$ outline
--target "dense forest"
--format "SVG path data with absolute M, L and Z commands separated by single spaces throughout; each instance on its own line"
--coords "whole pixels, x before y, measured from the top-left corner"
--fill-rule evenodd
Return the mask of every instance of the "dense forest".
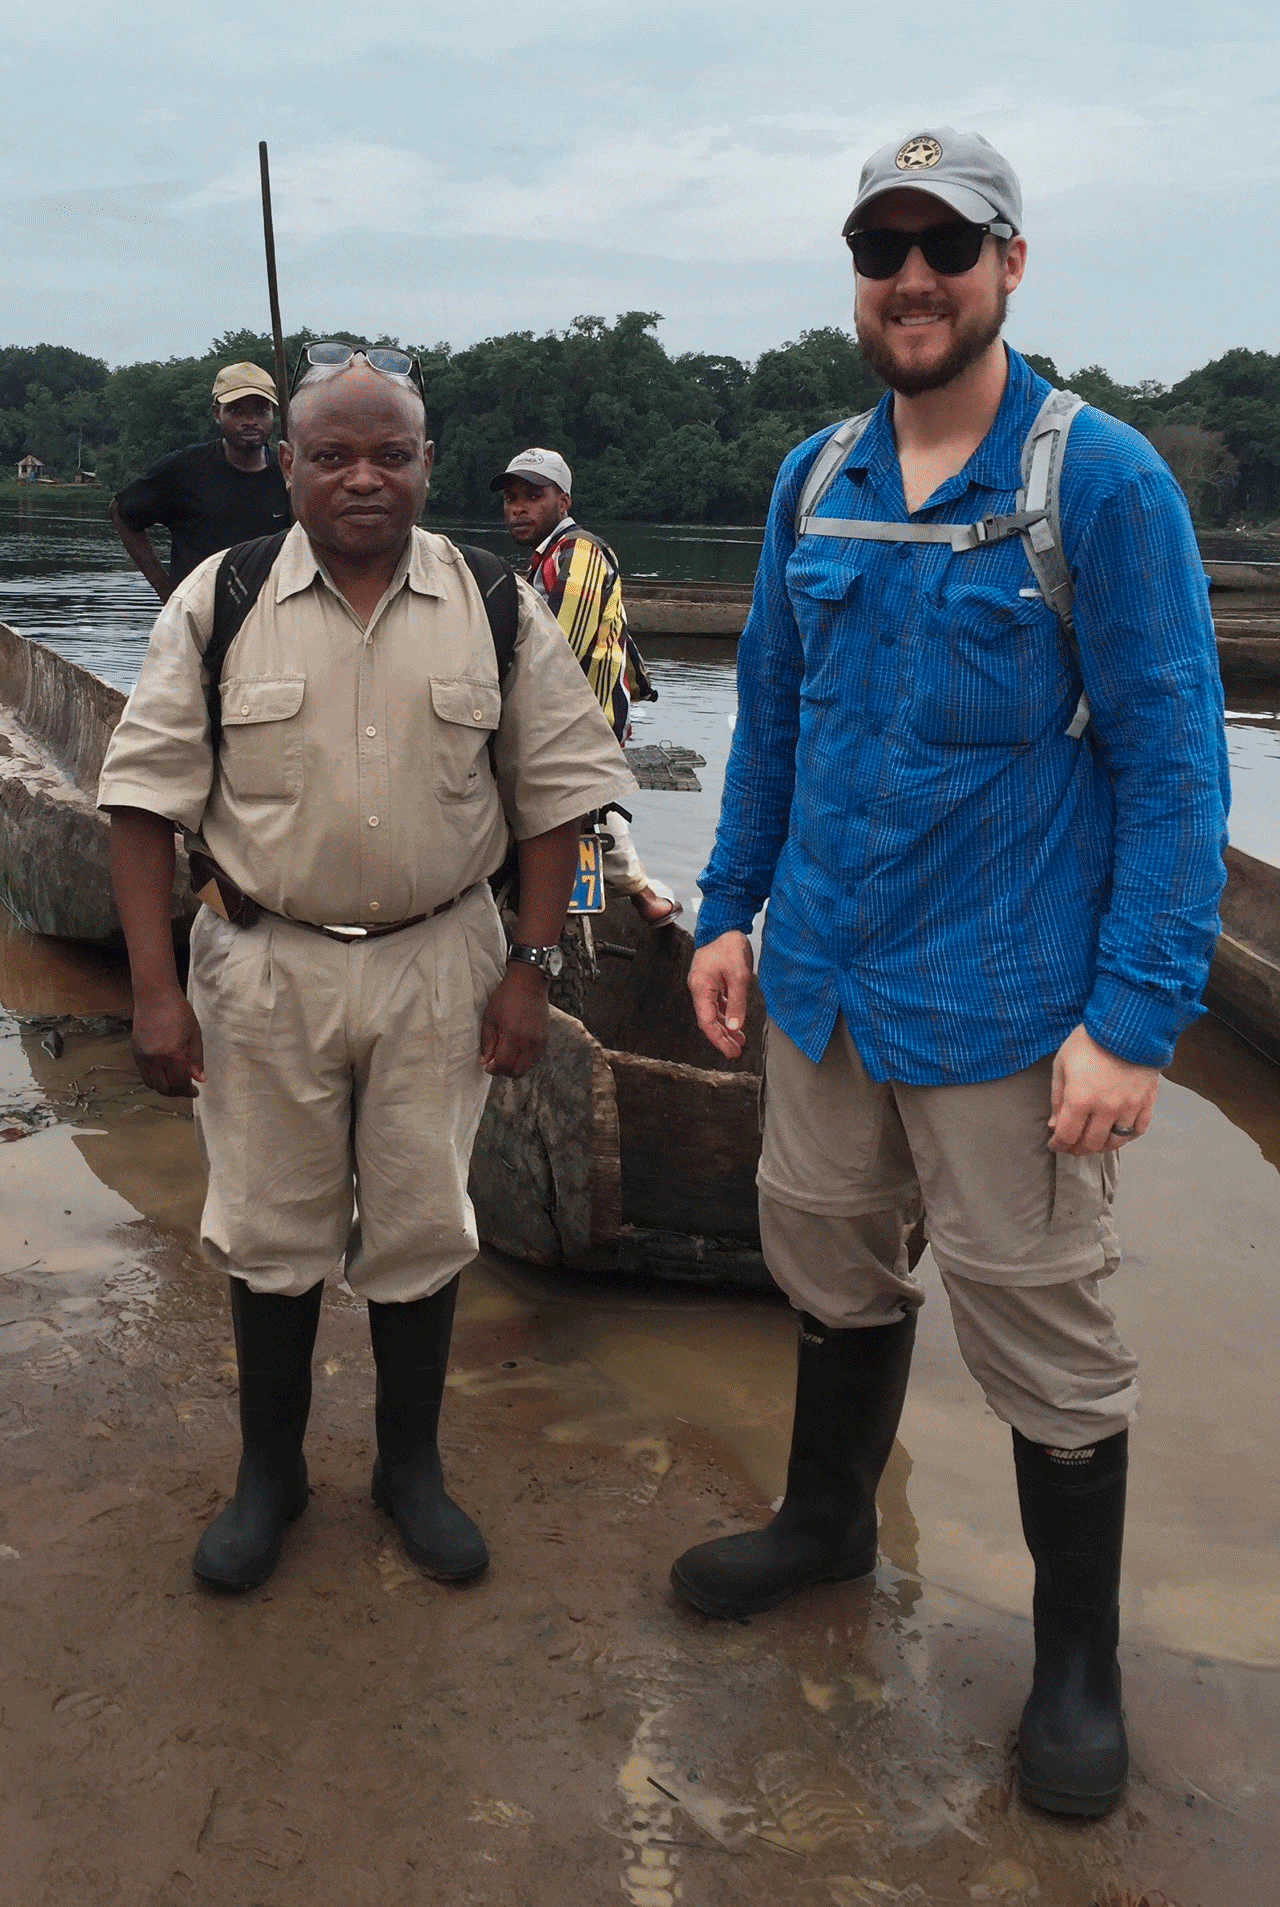
M 839 329 L 812 330 L 748 363 L 721 354 L 667 354 L 657 337 L 658 313 L 628 311 L 614 322 L 582 316 L 561 333 L 511 333 L 456 351 L 443 344 L 419 348 L 431 431 L 438 447 L 433 503 L 445 516 L 493 512 L 488 480 L 516 450 L 534 442 L 559 448 L 575 471 L 575 498 L 585 517 L 655 521 L 746 522 L 763 520 L 774 475 L 785 451 L 817 428 L 875 402 L 882 388 L 849 335 Z M 28 452 L 41 459 L 49 476 L 69 479 L 78 468 L 94 470 L 108 492 L 162 454 L 211 434 L 209 392 L 217 365 L 241 358 L 272 367 L 270 339 L 240 330 L 215 339 L 203 356 L 109 368 L 104 362 L 56 344 L 0 348 L 0 459 L 11 469 Z M 1168 388 L 1153 382 L 1122 386 L 1096 365 L 1065 376 L 1046 358 L 1032 357 L 1038 370 L 1142 430 L 1171 465 L 1202 525 L 1280 519 L 1280 355 L 1236 348 Z M 302 331 L 286 341 L 290 365 L 313 334 Z

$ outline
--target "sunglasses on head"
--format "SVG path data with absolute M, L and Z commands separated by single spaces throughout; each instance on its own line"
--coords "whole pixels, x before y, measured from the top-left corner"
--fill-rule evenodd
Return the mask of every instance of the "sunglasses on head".
M 911 250 L 918 246 L 929 269 L 942 276 L 958 276 L 972 270 L 980 256 L 985 236 L 989 233 L 1003 240 L 1014 236 L 1014 228 L 1003 220 L 981 224 L 952 220 L 915 231 L 884 227 L 855 230 L 845 235 L 858 275 L 884 281 L 901 271 Z
M 291 397 L 311 370 L 330 371 L 340 368 L 362 356 L 371 368 L 391 378 L 406 378 L 413 383 L 425 403 L 425 394 L 418 356 L 393 347 L 373 347 L 364 349 L 339 340 L 329 340 L 310 343 L 298 358 L 290 388 Z

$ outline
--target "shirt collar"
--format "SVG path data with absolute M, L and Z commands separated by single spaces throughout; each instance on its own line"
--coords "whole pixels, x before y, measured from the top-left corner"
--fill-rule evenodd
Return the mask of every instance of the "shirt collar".
M 340 594 L 300 524 L 295 524 L 288 533 L 277 563 L 275 599 L 277 604 L 307 589 L 318 578 L 336 594 Z M 441 598 L 447 594 L 439 560 L 426 533 L 415 528 L 411 533 L 384 596 L 390 596 L 406 583 L 417 594 Z
M 929 501 L 938 505 L 961 494 L 971 483 L 994 490 L 1009 490 L 1010 456 L 1015 467 L 1029 423 L 1050 387 L 1015 350 L 1005 345 L 1008 379 L 992 426 L 961 470 L 940 485 Z M 891 393 L 885 393 L 843 467 L 848 475 L 869 475 L 873 480 L 882 474 L 901 479 L 891 420 Z
M 568 529 L 575 527 L 574 520 L 570 514 L 562 519 L 542 542 L 537 545 L 534 554 L 535 558 L 541 558 L 556 540 L 562 537 Z

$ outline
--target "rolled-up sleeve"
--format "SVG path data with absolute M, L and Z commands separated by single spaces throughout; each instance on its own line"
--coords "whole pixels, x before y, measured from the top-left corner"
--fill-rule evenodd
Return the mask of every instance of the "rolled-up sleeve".
M 132 807 L 154 812 L 193 832 L 199 829 L 213 782 L 213 764 L 203 678 L 203 652 L 212 623 L 214 581 L 220 557 L 202 563 L 174 592 L 156 621 L 139 678 L 108 747 L 98 791 L 100 808 Z
M 518 634 L 512 665 L 504 686 L 502 714 L 495 745 L 497 779 L 504 808 L 517 840 L 535 837 L 627 795 L 636 785 L 618 742 L 555 619 L 524 581 L 518 581 L 519 607 Z

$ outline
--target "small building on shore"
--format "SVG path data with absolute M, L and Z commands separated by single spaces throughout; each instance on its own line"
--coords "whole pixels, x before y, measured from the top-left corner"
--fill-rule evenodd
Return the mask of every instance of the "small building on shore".
M 40 475 L 44 468 L 43 462 L 31 454 L 27 454 L 19 460 L 16 467 L 17 482 L 36 482 L 40 480 Z

